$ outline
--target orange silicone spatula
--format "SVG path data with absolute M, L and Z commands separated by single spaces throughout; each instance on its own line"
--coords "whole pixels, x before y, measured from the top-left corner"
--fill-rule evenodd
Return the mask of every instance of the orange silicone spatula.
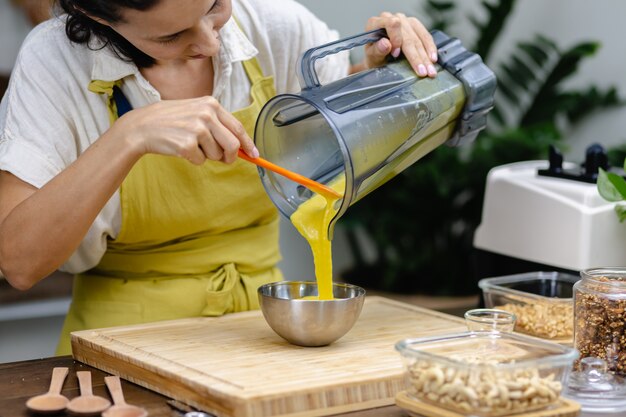
M 259 166 L 274 172 L 302 185 L 314 192 L 327 197 L 340 198 L 343 196 L 329 187 L 304 176 L 276 165 L 260 157 L 254 158 L 247 155 L 244 151 L 240 149 L 238 154 L 240 158 L 253 163 Z

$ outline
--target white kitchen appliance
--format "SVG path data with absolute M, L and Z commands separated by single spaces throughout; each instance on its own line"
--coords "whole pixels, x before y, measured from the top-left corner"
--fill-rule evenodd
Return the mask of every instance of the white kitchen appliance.
M 626 223 L 620 223 L 614 210 L 615 204 L 604 200 L 597 191 L 596 180 L 599 166 L 608 169 L 606 154 L 600 145 L 593 145 L 587 149 L 586 161 L 580 166 L 573 163 L 563 163 L 561 154 L 551 146 L 550 161 L 526 161 L 500 166 L 493 169 L 488 173 L 481 223 L 474 236 L 474 247 L 484 254 L 479 259 L 485 260 L 491 257 L 503 257 L 511 260 L 524 261 L 530 265 L 526 270 L 492 271 L 486 275 L 492 276 L 504 273 L 527 272 L 542 266 L 575 272 L 595 266 L 622 266 L 626 264 Z

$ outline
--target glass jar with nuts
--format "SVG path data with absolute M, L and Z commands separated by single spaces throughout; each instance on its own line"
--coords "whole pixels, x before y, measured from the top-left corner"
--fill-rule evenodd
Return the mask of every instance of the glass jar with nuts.
M 626 267 L 620 268 L 597 268 L 585 270 L 581 272 L 582 279 L 574 286 L 575 322 L 574 331 L 575 347 L 579 350 L 581 358 L 588 357 L 597 357 L 607 362 L 609 372 L 621 376 L 626 376 Z

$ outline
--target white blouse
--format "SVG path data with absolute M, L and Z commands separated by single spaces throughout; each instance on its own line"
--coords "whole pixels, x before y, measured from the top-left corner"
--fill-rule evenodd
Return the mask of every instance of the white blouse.
M 9 87 L 0 104 L 0 168 L 39 188 L 68 166 L 110 127 L 105 97 L 88 91 L 87 87 L 92 80 L 114 81 L 126 77 L 122 89 L 134 108 L 160 101 L 160 95 L 141 74 L 135 65 L 119 59 L 109 49 L 91 50 L 85 46 L 71 43 L 65 35 L 64 17 L 52 19 L 36 27 L 25 40 L 12 73 Z M 249 105 L 249 80 L 240 62 L 256 56 L 265 75 L 273 75 L 278 94 L 300 91 L 296 70 L 297 59 L 305 50 L 337 39 L 338 35 L 303 6 L 292 0 L 233 0 L 233 13 L 243 32 L 232 18 L 220 31 L 222 46 L 218 55 L 213 58 L 215 73 L 213 96 L 230 112 Z M 107 240 L 116 238 L 122 223 L 119 190 L 109 200 L 95 220 L 78 249 L 60 269 L 67 272 L 78 273 L 96 266 L 106 250 Z M 349 67 L 348 54 L 342 53 L 329 56 L 319 65 L 318 74 L 322 83 L 346 77 Z

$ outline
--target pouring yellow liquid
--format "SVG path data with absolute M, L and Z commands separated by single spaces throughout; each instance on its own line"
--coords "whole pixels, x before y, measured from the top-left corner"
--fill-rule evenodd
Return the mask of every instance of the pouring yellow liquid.
M 299 232 L 307 241 L 311 248 L 314 260 L 316 281 L 318 288 L 318 297 L 304 297 L 308 299 L 333 300 L 332 259 L 331 241 L 328 237 L 328 229 L 331 221 L 338 211 L 334 204 L 339 198 L 314 194 L 311 198 L 300 205 L 290 218 L 291 222 Z M 330 188 L 342 194 L 345 189 L 345 175 L 340 175 L 329 184 Z

